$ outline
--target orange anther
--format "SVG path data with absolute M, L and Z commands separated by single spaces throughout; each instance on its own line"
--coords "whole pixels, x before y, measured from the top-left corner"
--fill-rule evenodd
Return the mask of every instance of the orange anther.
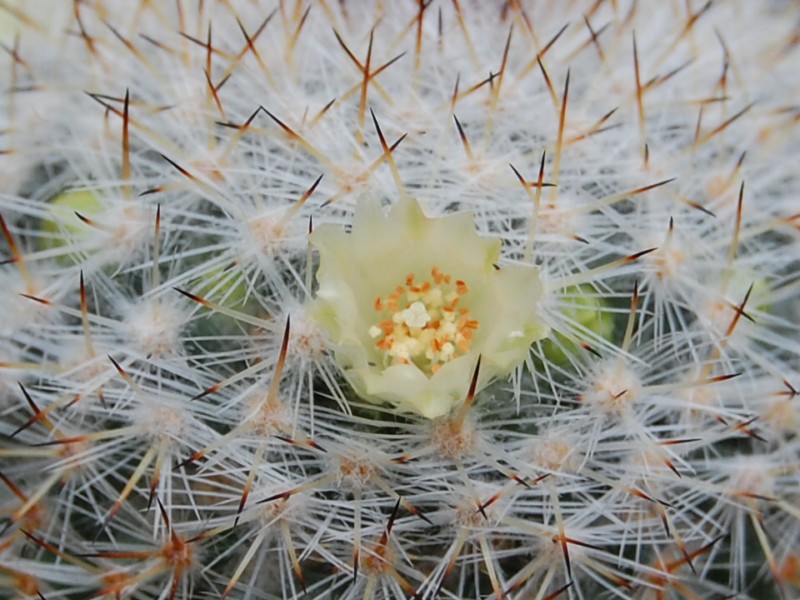
M 470 291 L 465 281 L 458 279 L 451 285 L 451 277 L 435 266 L 431 270 L 431 278 L 415 286 L 413 273 L 405 276 L 405 286 L 397 286 L 394 291 L 383 298 L 379 296 L 375 298 L 374 305 L 377 311 L 391 311 L 391 317 L 381 321 L 371 328 L 371 337 L 379 338 L 375 343 L 378 349 L 387 352 L 389 364 L 408 364 L 418 360 L 426 362 L 419 364 L 432 373 L 437 372 L 443 364 L 469 351 L 474 329 L 478 328 L 478 321 L 469 319 L 469 307 L 459 307 L 460 297 Z M 420 327 L 410 326 L 406 316 L 400 313 L 405 310 L 418 311 L 418 307 L 411 310 L 413 303 L 422 303 L 428 320 Z M 417 343 L 406 347 L 405 340 L 413 340 Z M 381 336 L 373 331 L 376 326 L 382 332 Z M 436 290 L 436 296 L 428 295 L 431 290 Z M 404 341 L 401 349 L 397 339 Z M 446 315 L 457 315 L 457 319 Z

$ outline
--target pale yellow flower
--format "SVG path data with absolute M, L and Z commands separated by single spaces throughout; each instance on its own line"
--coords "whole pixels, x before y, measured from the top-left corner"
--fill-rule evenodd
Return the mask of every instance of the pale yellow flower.
M 496 377 L 508 374 L 526 358 L 531 343 L 548 335 L 548 328 L 540 317 L 538 303 L 543 291 L 537 267 L 514 265 L 497 267 L 502 241 L 478 236 L 470 212 L 428 219 L 414 199 L 399 200 L 386 215 L 376 201 L 362 201 L 357 207 L 351 233 L 332 225 L 321 226 L 310 237 L 320 254 L 317 293 L 311 315 L 328 332 L 335 356 L 357 394 L 369 402 L 390 402 L 400 411 L 417 413 L 429 418 L 442 417 L 465 398 L 477 360 L 481 355 L 480 388 Z

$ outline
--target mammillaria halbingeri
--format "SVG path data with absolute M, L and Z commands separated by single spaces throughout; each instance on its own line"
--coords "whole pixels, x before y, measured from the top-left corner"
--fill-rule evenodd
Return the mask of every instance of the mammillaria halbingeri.
M 795 158 L 800 150 L 800 11 L 796 2 L 776 0 L 375 1 L 241 0 L 0 0 L 0 437 L 0 596 L 12 598 L 514 598 L 794 598 L 800 591 L 800 310 L 800 178 Z

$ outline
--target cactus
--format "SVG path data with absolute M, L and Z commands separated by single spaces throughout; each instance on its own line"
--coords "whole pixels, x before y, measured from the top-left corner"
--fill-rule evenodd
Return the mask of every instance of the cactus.
M 554 2 L 446 0 L 389 2 L 66 0 L 0 1 L 0 295 L 0 596 L 11 598 L 423 598 L 792 598 L 800 592 L 800 398 L 798 177 L 798 10 L 792 2 L 640 0 Z

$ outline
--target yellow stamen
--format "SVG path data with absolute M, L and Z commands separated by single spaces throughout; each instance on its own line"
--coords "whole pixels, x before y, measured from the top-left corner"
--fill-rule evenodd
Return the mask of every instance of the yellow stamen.
M 379 295 L 374 302 L 374 308 L 383 317 L 369 328 L 368 333 L 375 341 L 376 347 L 386 353 L 386 363 L 390 365 L 413 363 L 430 374 L 436 373 L 442 365 L 468 352 L 473 338 L 473 332 L 479 327 L 479 321 L 469 318 L 469 308 L 459 305 L 462 296 L 469 292 L 469 286 L 462 280 L 458 279 L 452 284 L 452 277 L 434 266 L 431 271 L 431 279 L 415 285 L 415 274 L 406 275 L 405 286 L 397 286 L 394 291 L 382 299 Z

